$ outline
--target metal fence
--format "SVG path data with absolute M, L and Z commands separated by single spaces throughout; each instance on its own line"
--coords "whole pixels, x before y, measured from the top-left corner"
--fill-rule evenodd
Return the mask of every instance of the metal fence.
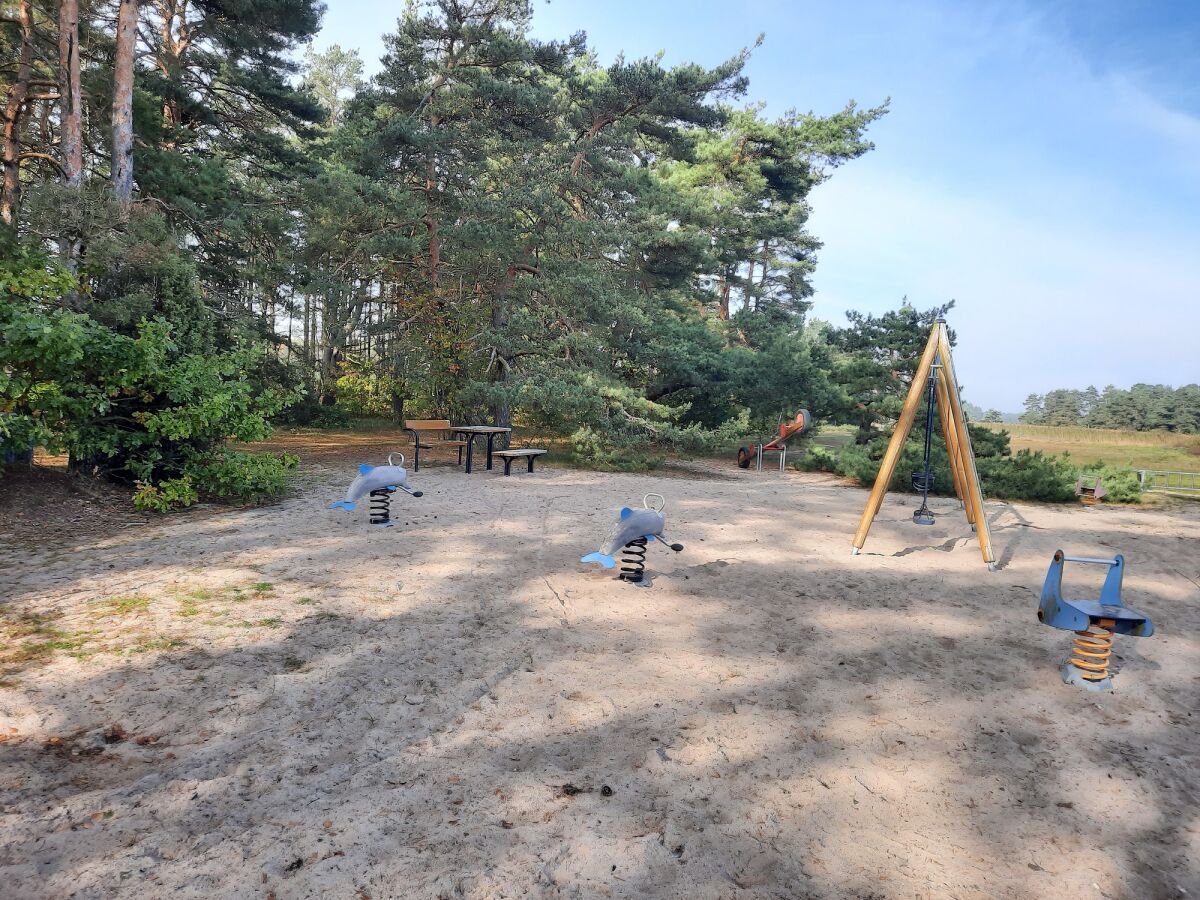
M 1139 482 L 1144 492 L 1163 492 L 1193 494 L 1200 494 L 1200 473 L 1150 470 L 1138 470 Z

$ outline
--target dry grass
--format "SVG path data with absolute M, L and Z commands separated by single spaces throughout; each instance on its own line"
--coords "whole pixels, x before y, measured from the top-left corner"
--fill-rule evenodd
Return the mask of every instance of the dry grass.
M 1023 449 L 1038 450 L 1054 454 L 1069 453 L 1072 459 L 1081 463 L 1103 462 L 1115 465 L 1127 465 L 1134 468 L 1194 472 L 1200 472 L 1200 436 L 1160 432 L 1143 432 L 1018 424 L 990 424 L 983 427 L 1007 430 L 1011 436 L 1011 446 L 1014 451 Z

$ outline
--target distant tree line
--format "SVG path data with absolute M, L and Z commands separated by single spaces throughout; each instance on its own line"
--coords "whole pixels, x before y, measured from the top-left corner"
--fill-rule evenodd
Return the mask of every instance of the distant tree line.
M 1028 424 L 1118 429 L 1139 431 L 1162 430 L 1187 434 L 1200 433 L 1200 384 L 1191 384 L 1176 388 L 1164 385 L 1136 384 L 1127 390 L 1108 385 L 1102 392 L 1091 386 L 1083 390 L 1057 389 L 1043 395 L 1031 394 L 1026 398 L 1020 421 Z

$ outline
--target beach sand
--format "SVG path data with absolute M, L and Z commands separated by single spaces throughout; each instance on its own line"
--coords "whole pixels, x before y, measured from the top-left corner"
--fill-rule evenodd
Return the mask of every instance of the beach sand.
M 543 468 L 529 476 L 429 465 L 411 477 L 422 498 L 396 497 L 393 529 L 369 528 L 365 511 L 326 510 L 352 480 L 361 453 L 307 461 L 296 495 L 274 506 L 112 520 L 92 529 L 0 519 L 0 606 L 9 637 L 0 700 L 0 894 L 6 897 L 549 897 L 1162 898 L 1200 895 L 1200 515 L 1197 504 L 1148 509 L 987 503 L 1000 570 L 989 573 L 956 502 L 935 500 L 936 526 L 911 525 L 912 497 L 889 495 L 860 557 L 849 547 L 867 492 L 821 476 L 692 463 L 650 476 Z M 1071 635 L 1038 624 L 1036 600 L 1055 548 L 1082 555 L 1125 554 L 1125 602 L 1154 618 L 1152 638 L 1116 638 L 1116 692 L 1095 695 L 1062 684 L 1058 671 Z M 652 491 L 665 495 L 668 533 L 685 551 L 649 546 L 650 589 L 629 586 L 578 559 L 598 546 L 621 507 Z M 1068 567 L 1068 595 L 1097 597 L 1102 571 Z

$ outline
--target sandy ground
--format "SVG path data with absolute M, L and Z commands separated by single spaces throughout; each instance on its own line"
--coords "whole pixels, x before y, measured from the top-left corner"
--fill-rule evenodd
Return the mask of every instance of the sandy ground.
M 634 477 L 548 468 L 528 477 L 431 466 L 412 478 L 425 497 L 396 501 L 398 528 L 370 529 L 364 512 L 326 511 L 354 474 L 350 459 L 317 458 L 294 499 L 263 509 L 199 511 L 164 520 L 136 516 L 95 533 L 54 526 L 35 543 L 0 535 L 0 593 L 8 639 L 0 701 L 0 893 L 5 897 L 551 897 L 1162 898 L 1200 895 L 1200 512 L 1195 505 L 1152 510 L 988 504 L 1001 570 L 989 574 L 953 502 L 931 529 L 910 525 L 911 497 L 889 498 L 861 557 L 848 548 L 866 493 L 819 476 L 736 470 Z M 1149 639 L 1117 638 L 1117 692 L 1092 695 L 1062 684 L 1056 672 L 1070 636 L 1036 623 L 1036 598 L 1053 550 L 1127 556 L 1126 603 L 1152 615 L 1158 632 Z M 669 535 L 687 546 L 679 555 L 651 546 L 652 589 L 633 588 L 577 561 L 601 541 L 618 507 L 654 490 L 666 495 Z M 1074 568 L 1066 579 L 1095 597 L 1100 574 Z

